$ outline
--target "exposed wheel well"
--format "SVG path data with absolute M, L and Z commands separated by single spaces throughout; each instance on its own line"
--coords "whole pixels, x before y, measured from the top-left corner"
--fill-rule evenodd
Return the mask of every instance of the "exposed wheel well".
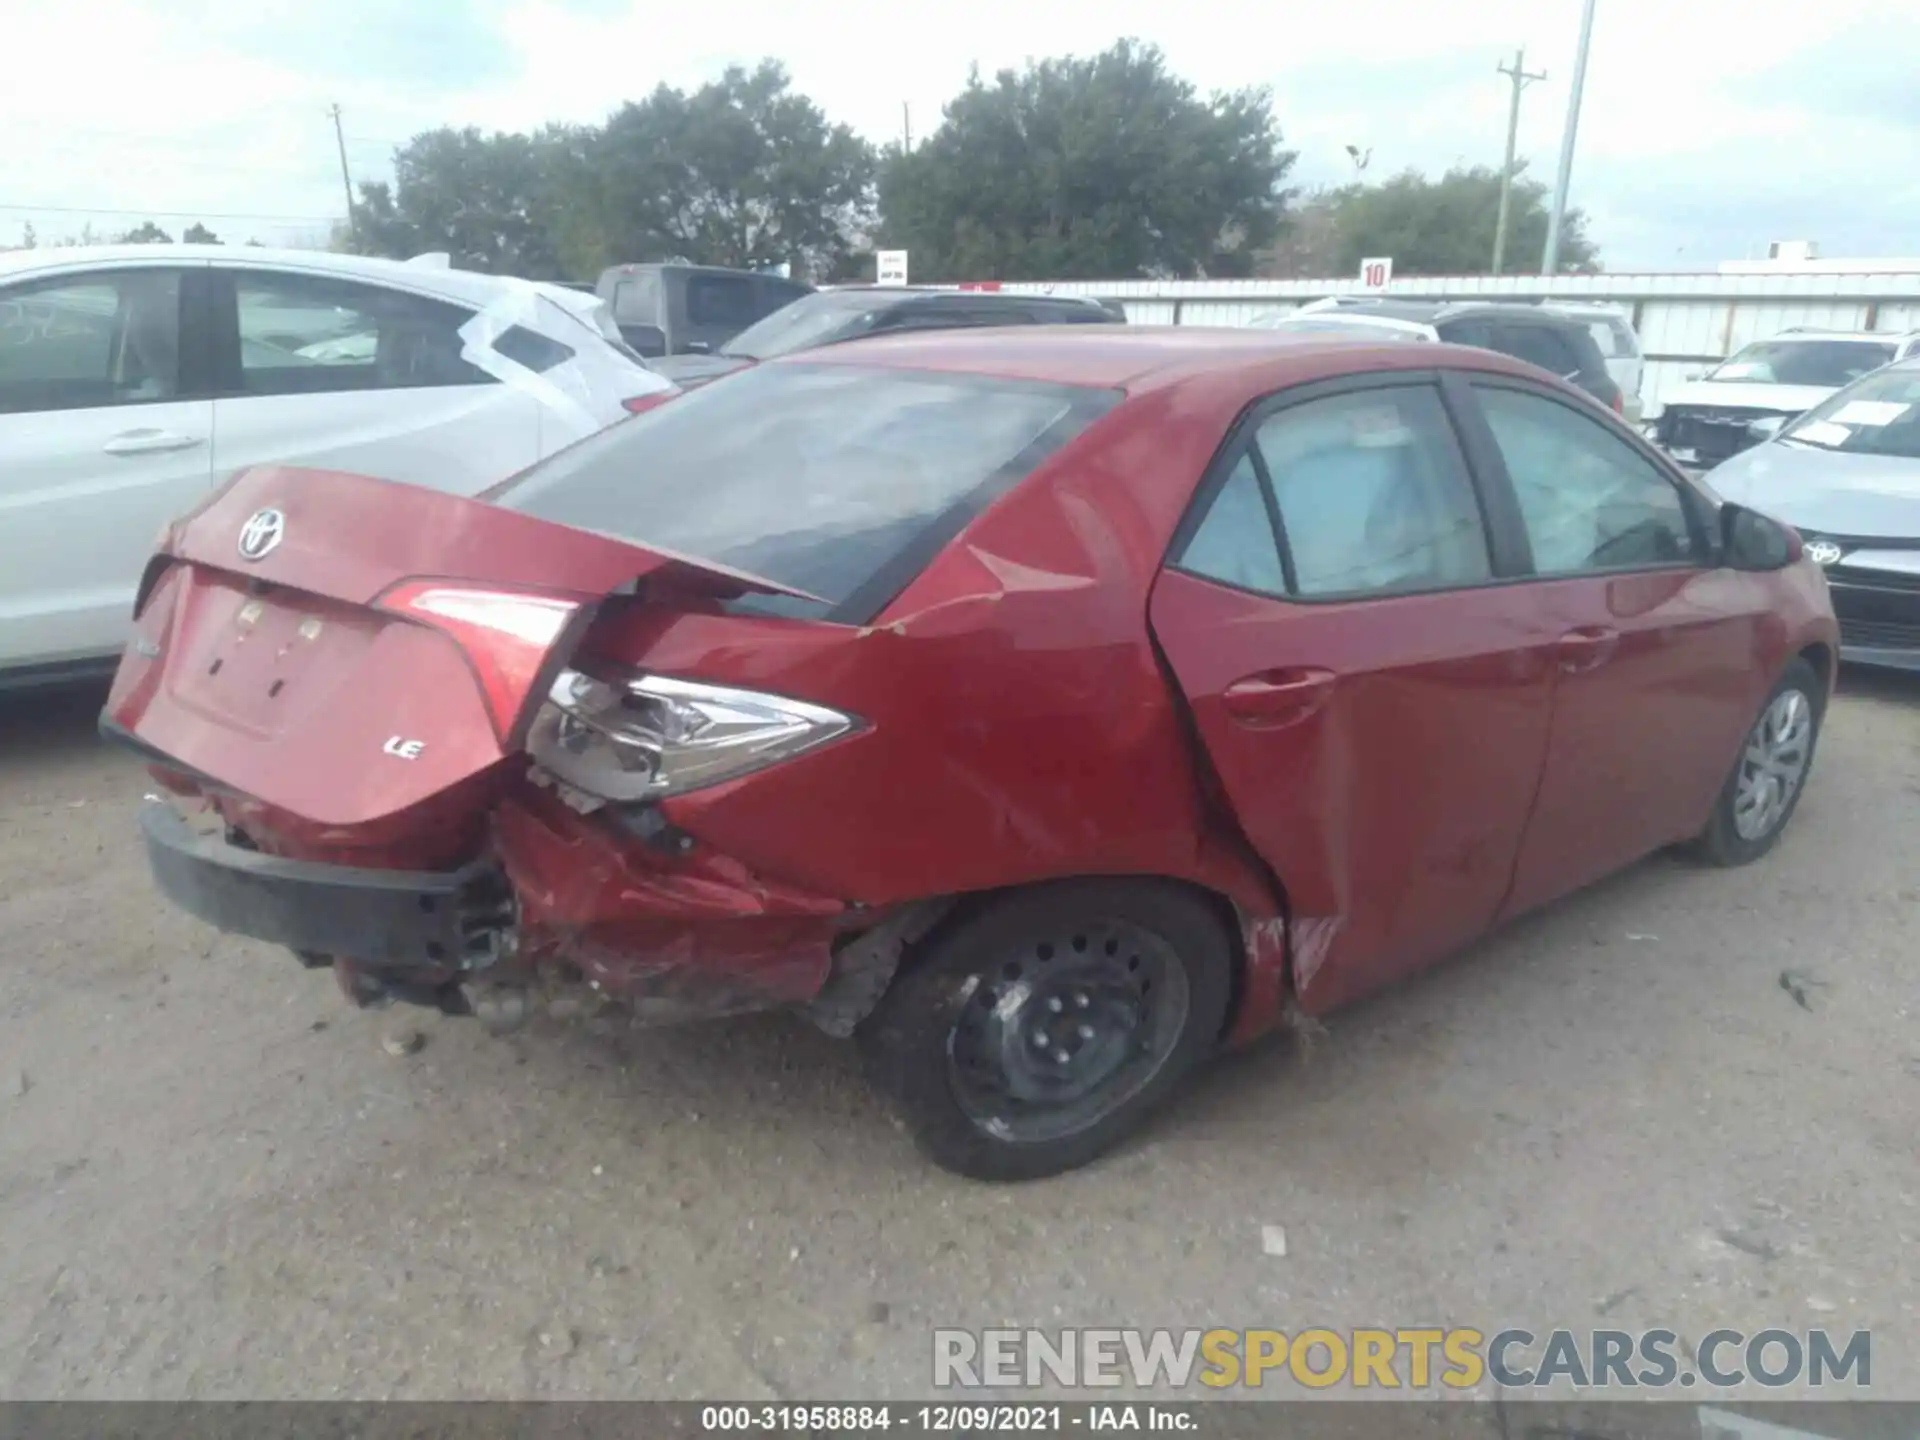
M 965 923 L 988 907 L 1015 894 L 1072 879 L 1098 879 L 1129 880 L 1164 885 L 1184 890 L 1201 900 L 1216 918 L 1227 941 L 1232 964 L 1227 1011 L 1222 1034 L 1229 1032 L 1239 1015 L 1247 984 L 1249 957 L 1241 910 L 1227 894 L 1190 880 L 1156 874 L 1121 874 L 1106 876 L 1063 877 L 1059 880 L 1043 880 L 1024 885 L 970 892 L 955 897 L 934 924 L 905 947 L 898 968 L 903 974 L 955 927 Z M 1284 985 L 1290 992 L 1292 984 L 1292 959 L 1289 944 Z M 1290 921 L 1291 915 L 1284 889 L 1279 893 L 1283 918 Z
M 1820 697 L 1822 708 L 1829 697 L 1832 682 L 1835 657 L 1833 649 L 1822 642 L 1815 642 L 1802 649 L 1795 658 L 1804 659 L 1815 671 L 1821 683 L 1822 693 Z

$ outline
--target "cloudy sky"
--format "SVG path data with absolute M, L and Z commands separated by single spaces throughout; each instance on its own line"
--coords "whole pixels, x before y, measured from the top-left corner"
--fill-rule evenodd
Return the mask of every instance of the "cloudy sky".
M 318 240 L 344 207 L 329 106 L 340 104 L 355 178 L 383 176 L 394 144 L 441 122 L 519 129 L 550 120 L 592 121 L 659 82 L 693 87 L 728 65 L 775 55 L 830 115 L 879 140 L 899 135 L 903 102 L 923 136 L 975 61 L 988 71 L 1042 55 L 1094 51 L 1127 34 L 1160 44 L 1174 68 L 1205 89 L 1267 84 L 1304 184 L 1348 179 L 1347 143 L 1373 151 L 1369 173 L 1499 161 L 1508 92 L 1494 67 L 1520 46 L 1549 79 L 1526 90 L 1520 142 L 1536 176 L 1550 180 L 1565 112 L 1580 0 L 1479 0 L 1472 8 L 1397 0 L 1182 0 L 975 0 L 956 8 L 926 0 L 837 0 L 832 6 L 734 0 L 720 6 L 593 0 L 27 0 L 14 0 L 0 120 L 0 243 L 13 243 L 29 219 L 45 240 L 155 217 L 172 232 L 199 217 L 227 239 Z M 1600 0 L 1573 182 L 1610 270 L 1697 268 L 1761 254 L 1770 239 L 1813 238 L 1827 256 L 1920 255 L 1920 8 L 1908 0 Z

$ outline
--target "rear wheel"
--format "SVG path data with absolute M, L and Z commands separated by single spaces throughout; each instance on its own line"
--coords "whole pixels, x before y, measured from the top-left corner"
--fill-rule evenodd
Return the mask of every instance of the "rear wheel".
M 1148 880 L 1091 880 L 1058 883 L 1001 897 L 933 939 L 927 953 L 897 979 L 859 1035 L 870 1078 L 900 1108 L 919 1147 L 945 1168 L 982 1180 L 1018 1180 L 1055 1174 L 1088 1163 L 1132 1132 L 1208 1050 L 1222 1029 L 1230 990 L 1231 944 L 1226 928 L 1206 900 L 1173 884 Z
M 1719 798 L 1711 820 L 1695 846 L 1702 857 L 1717 865 L 1743 865 L 1761 857 L 1773 847 L 1797 807 L 1810 770 L 1825 703 L 1825 689 L 1810 663 L 1797 658 L 1789 664 L 1761 708 Z

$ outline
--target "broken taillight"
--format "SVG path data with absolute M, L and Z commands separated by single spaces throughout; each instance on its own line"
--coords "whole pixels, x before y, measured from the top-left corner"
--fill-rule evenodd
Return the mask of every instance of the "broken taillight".
M 842 712 L 781 696 L 652 674 L 603 678 L 572 669 L 560 670 L 533 722 L 526 746 L 533 759 L 556 779 L 587 798 L 580 808 L 605 801 L 640 802 L 731 780 L 795 756 L 860 728 L 859 720 Z
M 544 675 L 556 645 L 584 609 L 578 600 L 431 581 L 407 581 L 387 592 L 377 603 L 380 608 L 439 630 L 458 643 L 473 667 L 497 733 L 506 744 Z

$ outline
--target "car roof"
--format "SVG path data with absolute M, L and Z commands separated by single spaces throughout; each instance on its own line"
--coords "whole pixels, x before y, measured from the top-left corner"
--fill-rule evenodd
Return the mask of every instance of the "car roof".
M 1317 332 L 1186 326 L 1098 326 L 1066 325 L 932 331 L 862 339 L 778 358 L 770 364 L 829 364 L 940 371 L 1099 388 L 1122 388 L 1135 393 L 1245 374 L 1261 391 L 1315 378 L 1380 369 L 1467 368 L 1532 377 L 1535 368 L 1494 351 L 1442 343 L 1413 345 Z
M 1791 327 L 1753 343 L 1765 343 L 1801 341 L 1817 342 L 1828 341 L 1856 341 L 1900 344 L 1920 333 L 1912 330 L 1897 331 L 1831 330 L 1808 327 Z
M 328 251 L 214 244 L 165 243 L 48 248 L 0 253 L 0 282 L 63 270 L 134 265 L 203 264 L 293 270 L 392 285 L 484 306 L 502 296 L 530 288 L 558 299 L 565 295 L 584 302 L 588 297 L 560 285 L 453 268 L 433 255 L 410 261 L 342 254 Z

